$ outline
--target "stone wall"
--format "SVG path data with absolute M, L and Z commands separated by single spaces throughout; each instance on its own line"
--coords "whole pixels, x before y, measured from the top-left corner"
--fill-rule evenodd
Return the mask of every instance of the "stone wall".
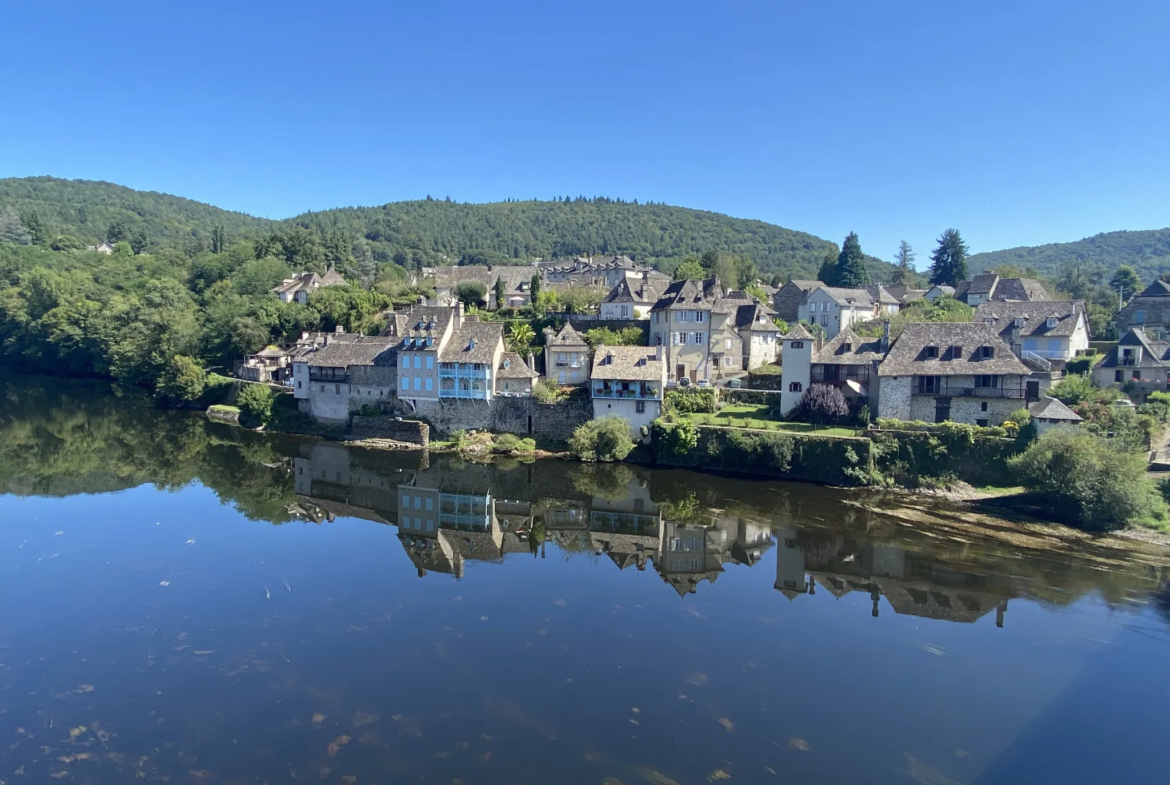
M 987 425 L 1000 425 L 1015 410 L 1026 406 L 1025 399 L 957 397 L 950 397 L 949 421 L 974 425 L 979 420 L 987 420 Z M 936 417 L 936 397 L 929 395 L 912 396 L 910 415 L 907 419 L 926 422 L 934 422 Z
M 353 416 L 349 434 L 358 438 L 378 438 L 414 444 L 424 447 L 428 446 L 430 428 L 427 423 L 415 420 L 409 420 L 384 417 L 371 417 Z
M 781 401 L 782 395 L 780 390 L 720 388 L 720 396 L 724 403 L 731 404 L 778 405 Z
M 510 433 L 558 441 L 566 441 L 578 426 L 593 418 L 591 399 L 581 396 L 556 404 L 542 404 L 530 397 L 497 397 L 490 402 L 464 399 L 442 399 L 435 401 L 418 401 L 413 415 L 424 420 L 440 432 L 449 433 L 455 430 L 488 430 L 499 433 Z
M 912 400 L 911 389 L 911 376 L 879 377 L 880 400 L 877 417 L 905 420 L 912 420 L 911 411 Z M 933 410 L 929 419 L 933 420 Z

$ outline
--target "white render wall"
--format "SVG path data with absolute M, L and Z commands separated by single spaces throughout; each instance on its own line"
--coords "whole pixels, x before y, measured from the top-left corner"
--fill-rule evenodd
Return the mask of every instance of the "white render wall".
M 307 362 L 294 362 L 292 365 L 292 385 L 294 398 L 298 400 L 309 400 L 309 372 Z
M 762 365 L 774 362 L 777 356 L 780 340 L 778 334 L 762 334 L 755 332 L 749 332 L 748 361 L 748 367 L 744 370 L 752 370 Z
M 644 400 L 645 408 L 644 413 L 637 413 L 636 408 L 637 401 L 626 399 L 593 398 L 594 419 L 606 416 L 617 416 L 625 418 L 630 424 L 631 436 L 636 442 L 642 439 L 641 426 L 649 426 L 652 421 L 660 416 L 661 402 L 656 400 Z
M 785 340 L 783 344 L 781 394 L 781 411 L 785 416 L 797 406 L 811 382 L 811 356 L 814 340 L 792 341 Z M 800 383 L 801 390 L 791 391 L 790 387 L 793 382 Z M 803 344 L 802 348 L 794 348 L 794 344 Z
M 313 382 L 310 387 L 309 400 L 310 405 L 309 412 L 313 419 L 319 422 L 334 423 L 348 423 L 350 408 L 350 387 L 349 383 L 329 382 Z

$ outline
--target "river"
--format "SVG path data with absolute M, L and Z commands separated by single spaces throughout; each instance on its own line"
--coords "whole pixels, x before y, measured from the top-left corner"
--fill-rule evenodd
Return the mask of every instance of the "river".
M 1170 758 L 1161 740 L 1170 684 L 1164 672 L 1170 650 L 1170 558 L 1160 551 L 987 520 L 873 493 L 628 466 L 585 466 L 554 460 L 476 465 L 447 456 L 369 451 L 326 442 L 255 434 L 186 413 L 153 410 L 144 398 L 91 383 L 7 376 L 0 394 L 0 783 L 465 783 L 919 783 L 1164 782 Z

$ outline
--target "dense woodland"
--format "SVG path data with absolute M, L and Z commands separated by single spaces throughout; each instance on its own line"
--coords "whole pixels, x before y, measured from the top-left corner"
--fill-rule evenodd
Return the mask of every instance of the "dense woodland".
M 1141 279 L 1148 282 L 1170 271 L 1170 228 L 1144 231 L 1121 231 L 1100 234 L 1074 242 L 1015 248 L 972 255 L 968 261 L 971 270 L 976 272 L 1004 265 L 1033 269 L 1042 276 L 1057 277 L 1065 268 L 1079 267 L 1082 274 L 1107 280 L 1122 265 L 1132 266 Z

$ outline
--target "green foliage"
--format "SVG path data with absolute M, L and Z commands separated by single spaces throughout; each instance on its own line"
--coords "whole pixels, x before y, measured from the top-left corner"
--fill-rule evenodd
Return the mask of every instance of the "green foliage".
M 571 314 L 589 314 L 596 313 L 603 298 L 603 293 L 591 287 L 574 287 L 559 293 L 559 300 L 565 312 Z
M 675 414 L 714 413 L 718 408 L 718 399 L 716 390 L 712 388 L 672 388 L 667 390 L 664 397 L 663 410 Z
M 912 301 L 890 319 L 890 331 L 891 339 L 896 339 L 909 323 L 938 322 L 970 322 L 974 314 L 974 309 L 958 300 L 948 296 L 944 296 L 937 299 L 933 305 L 925 299 Z
M 1110 279 L 1109 284 L 1110 289 L 1117 292 L 1123 300 L 1127 300 L 1143 288 L 1142 281 L 1133 267 L 1127 264 L 1120 265 Z
M 607 416 L 584 423 L 577 428 L 569 441 L 570 452 L 580 460 L 590 462 L 596 461 L 607 462 L 623 460 L 633 449 L 635 445 L 631 438 L 629 421 L 624 418 L 615 416 Z
M 696 258 L 687 258 L 674 271 L 673 276 L 674 280 L 702 280 L 707 276 L 707 271 Z
M 591 350 L 596 350 L 599 345 L 614 346 L 634 346 L 647 344 L 647 335 L 645 330 L 640 327 L 632 326 L 618 330 L 614 330 L 606 327 L 591 328 L 584 333 L 583 337 Z
M 240 409 L 248 416 L 249 420 L 257 424 L 263 424 L 269 421 L 272 414 L 274 397 L 272 389 L 268 385 L 258 384 L 245 384 L 237 396 L 237 403 Z
M 1066 362 L 1065 369 L 1068 375 L 1075 375 L 1082 376 L 1090 374 L 1092 369 L 1101 358 L 1100 355 L 1094 354 L 1080 356 Z
M 1152 416 L 1158 423 L 1165 424 L 1170 423 L 1170 393 L 1155 391 L 1149 394 L 1145 403 L 1138 407 L 1138 414 Z
M 456 285 L 453 291 L 454 296 L 466 306 L 473 307 L 481 307 L 486 303 L 487 285 L 480 281 L 462 281 Z
M 32 238 L 19 213 L 14 207 L 10 206 L 0 210 L 0 241 L 21 245 L 28 245 L 32 243 Z
M 952 228 L 946 230 L 938 240 L 938 246 L 931 255 L 930 284 L 943 284 L 953 286 L 968 278 L 967 265 L 968 249 L 957 230 Z
M 1170 228 L 1146 231 L 1122 231 L 1100 234 L 1079 241 L 1010 249 L 973 255 L 970 259 L 972 269 L 990 269 L 1006 263 L 1033 268 L 1042 276 L 1064 278 L 1073 273 L 1088 286 L 1102 286 L 1106 298 L 1109 293 L 1107 282 L 1112 272 L 1122 265 L 1131 265 L 1141 280 L 1151 281 L 1170 269 Z M 1096 299 L 1082 292 L 1072 292 L 1078 299 Z M 1113 306 L 1116 307 L 1117 292 L 1112 291 Z M 1102 333 L 1094 330 L 1094 337 L 1102 337 Z M 1070 291 L 1066 286 L 1060 286 L 1065 291 Z
M 203 395 L 206 382 L 206 372 L 198 361 L 186 355 L 176 355 L 166 365 L 157 382 L 156 391 L 161 397 L 180 401 L 195 401 Z
M 849 288 L 859 288 L 869 285 L 871 281 L 862 252 L 858 236 L 852 231 L 846 238 L 837 259 L 835 273 L 838 286 Z
M 798 405 L 801 418 L 810 422 L 822 425 L 840 420 L 848 414 L 848 405 L 841 390 L 836 386 L 824 384 L 812 384 L 803 394 Z
M 538 403 L 545 404 L 555 404 L 567 396 L 567 394 L 553 379 L 547 378 L 543 378 L 533 384 L 532 391 L 533 396 Z
M 519 454 L 530 454 L 536 451 L 536 444 L 534 439 L 528 438 L 522 438 L 512 434 L 501 434 L 494 437 L 491 452 L 498 454 L 506 454 L 510 455 Z
M 1087 400 L 1095 394 L 1096 390 L 1090 376 L 1070 374 L 1062 378 L 1060 382 L 1049 389 L 1048 395 L 1055 398 L 1070 407 Z
M 1091 530 L 1110 530 L 1141 522 L 1165 522 L 1167 513 L 1166 503 L 1145 473 L 1148 465 L 1144 456 L 1121 448 L 1114 442 L 1085 433 L 1057 428 L 1034 441 L 1022 454 L 1009 461 L 1024 486 L 1052 500 L 1054 511 L 1067 510 L 1085 528 Z
M 523 354 L 527 352 L 536 338 L 536 333 L 531 324 L 520 322 L 509 325 L 506 335 L 506 343 L 509 350 L 521 354 Z
M 902 240 L 895 256 L 894 266 L 888 279 L 889 286 L 899 286 L 910 285 L 914 276 L 913 263 L 917 256 L 908 242 Z
M 677 457 L 685 454 L 696 448 L 698 441 L 698 428 L 690 420 L 683 420 L 676 423 L 660 423 L 657 438 L 663 440 L 660 449 L 664 449 Z

